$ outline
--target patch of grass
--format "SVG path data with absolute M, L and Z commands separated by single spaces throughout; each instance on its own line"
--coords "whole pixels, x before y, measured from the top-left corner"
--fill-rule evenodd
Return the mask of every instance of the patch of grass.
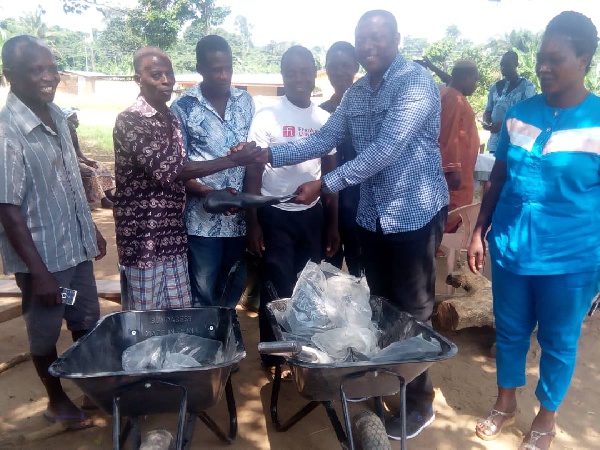
M 114 152 L 113 145 L 112 132 L 113 128 L 109 126 L 99 125 L 92 125 L 81 123 L 77 130 L 79 140 L 82 151 L 86 154 L 99 155 L 104 157 L 109 156 L 113 156 Z

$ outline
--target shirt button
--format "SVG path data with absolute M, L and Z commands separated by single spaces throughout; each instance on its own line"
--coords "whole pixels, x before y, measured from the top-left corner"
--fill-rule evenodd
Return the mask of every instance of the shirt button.
M 549 127 L 545 130 L 548 132 L 551 132 L 551 127 Z
M 559 115 L 559 111 L 555 111 L 554 114 L 555 118 L 556 117 Z

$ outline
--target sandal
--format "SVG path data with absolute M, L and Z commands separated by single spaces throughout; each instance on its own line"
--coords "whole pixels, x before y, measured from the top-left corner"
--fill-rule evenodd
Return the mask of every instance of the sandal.
M 528 439 L 524 439 L 519 449 L 520 450 L 545 450 L 549 449 L 553 439 L 556 434 L 557 433 L 553 430 L 546 432 L 542 432 L 534 430 L 530 430 L 529 437 Z M 545 436 L 549 436 L 551 437 L 549 445 L 544 449 L 536 445 L 537 441 Z
M 515 421 L 515 412 L 508 413 L 493 409 L 486 419 L 478 421 L 475 432 L 476 432 L 477 437 L 485 441 L 490 441 L 496 439 L 499 435 L 504 427 L 513 424 Z M 496 424 L 495 419 L 500 418 L 500 424 Z
M 86 417 L 83 411 L 79 411 L 79 414 L 74 415 L 66 414 L 62 415 L 58 414 L 55 414 L 49 410 L 44 411 L 44 417 L 48 422 L 53 423 L 60 423 L 64 425 L 67 430 L 71 431 L 75 431 L 84 429 L 89 428 L 94 426 L 93 420 L 90 418 L 86 418 Z

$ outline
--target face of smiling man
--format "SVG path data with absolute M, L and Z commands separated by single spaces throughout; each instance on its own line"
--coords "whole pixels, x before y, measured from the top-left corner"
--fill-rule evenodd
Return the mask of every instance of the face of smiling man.
M 27 44 L 18 49 L 14 64 L 14 67 L 7 68 L 4 72 L 11 86 L 11 91 L 24 103 L 32 110 L 36 110 L 53 101 L 56 93 L 56 89 L 60 81 L 60 77 L 55 60 L 49 48 L 41 44 Z

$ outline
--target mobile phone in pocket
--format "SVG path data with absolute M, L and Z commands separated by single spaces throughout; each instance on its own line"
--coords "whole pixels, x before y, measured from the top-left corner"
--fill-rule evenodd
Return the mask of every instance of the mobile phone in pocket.
M 77 294 L 77 290 L 67 289 L 69 288 L 60 287 L 61 299 L 63 304 L 68 305 L 74 305 L 76 298 Z

